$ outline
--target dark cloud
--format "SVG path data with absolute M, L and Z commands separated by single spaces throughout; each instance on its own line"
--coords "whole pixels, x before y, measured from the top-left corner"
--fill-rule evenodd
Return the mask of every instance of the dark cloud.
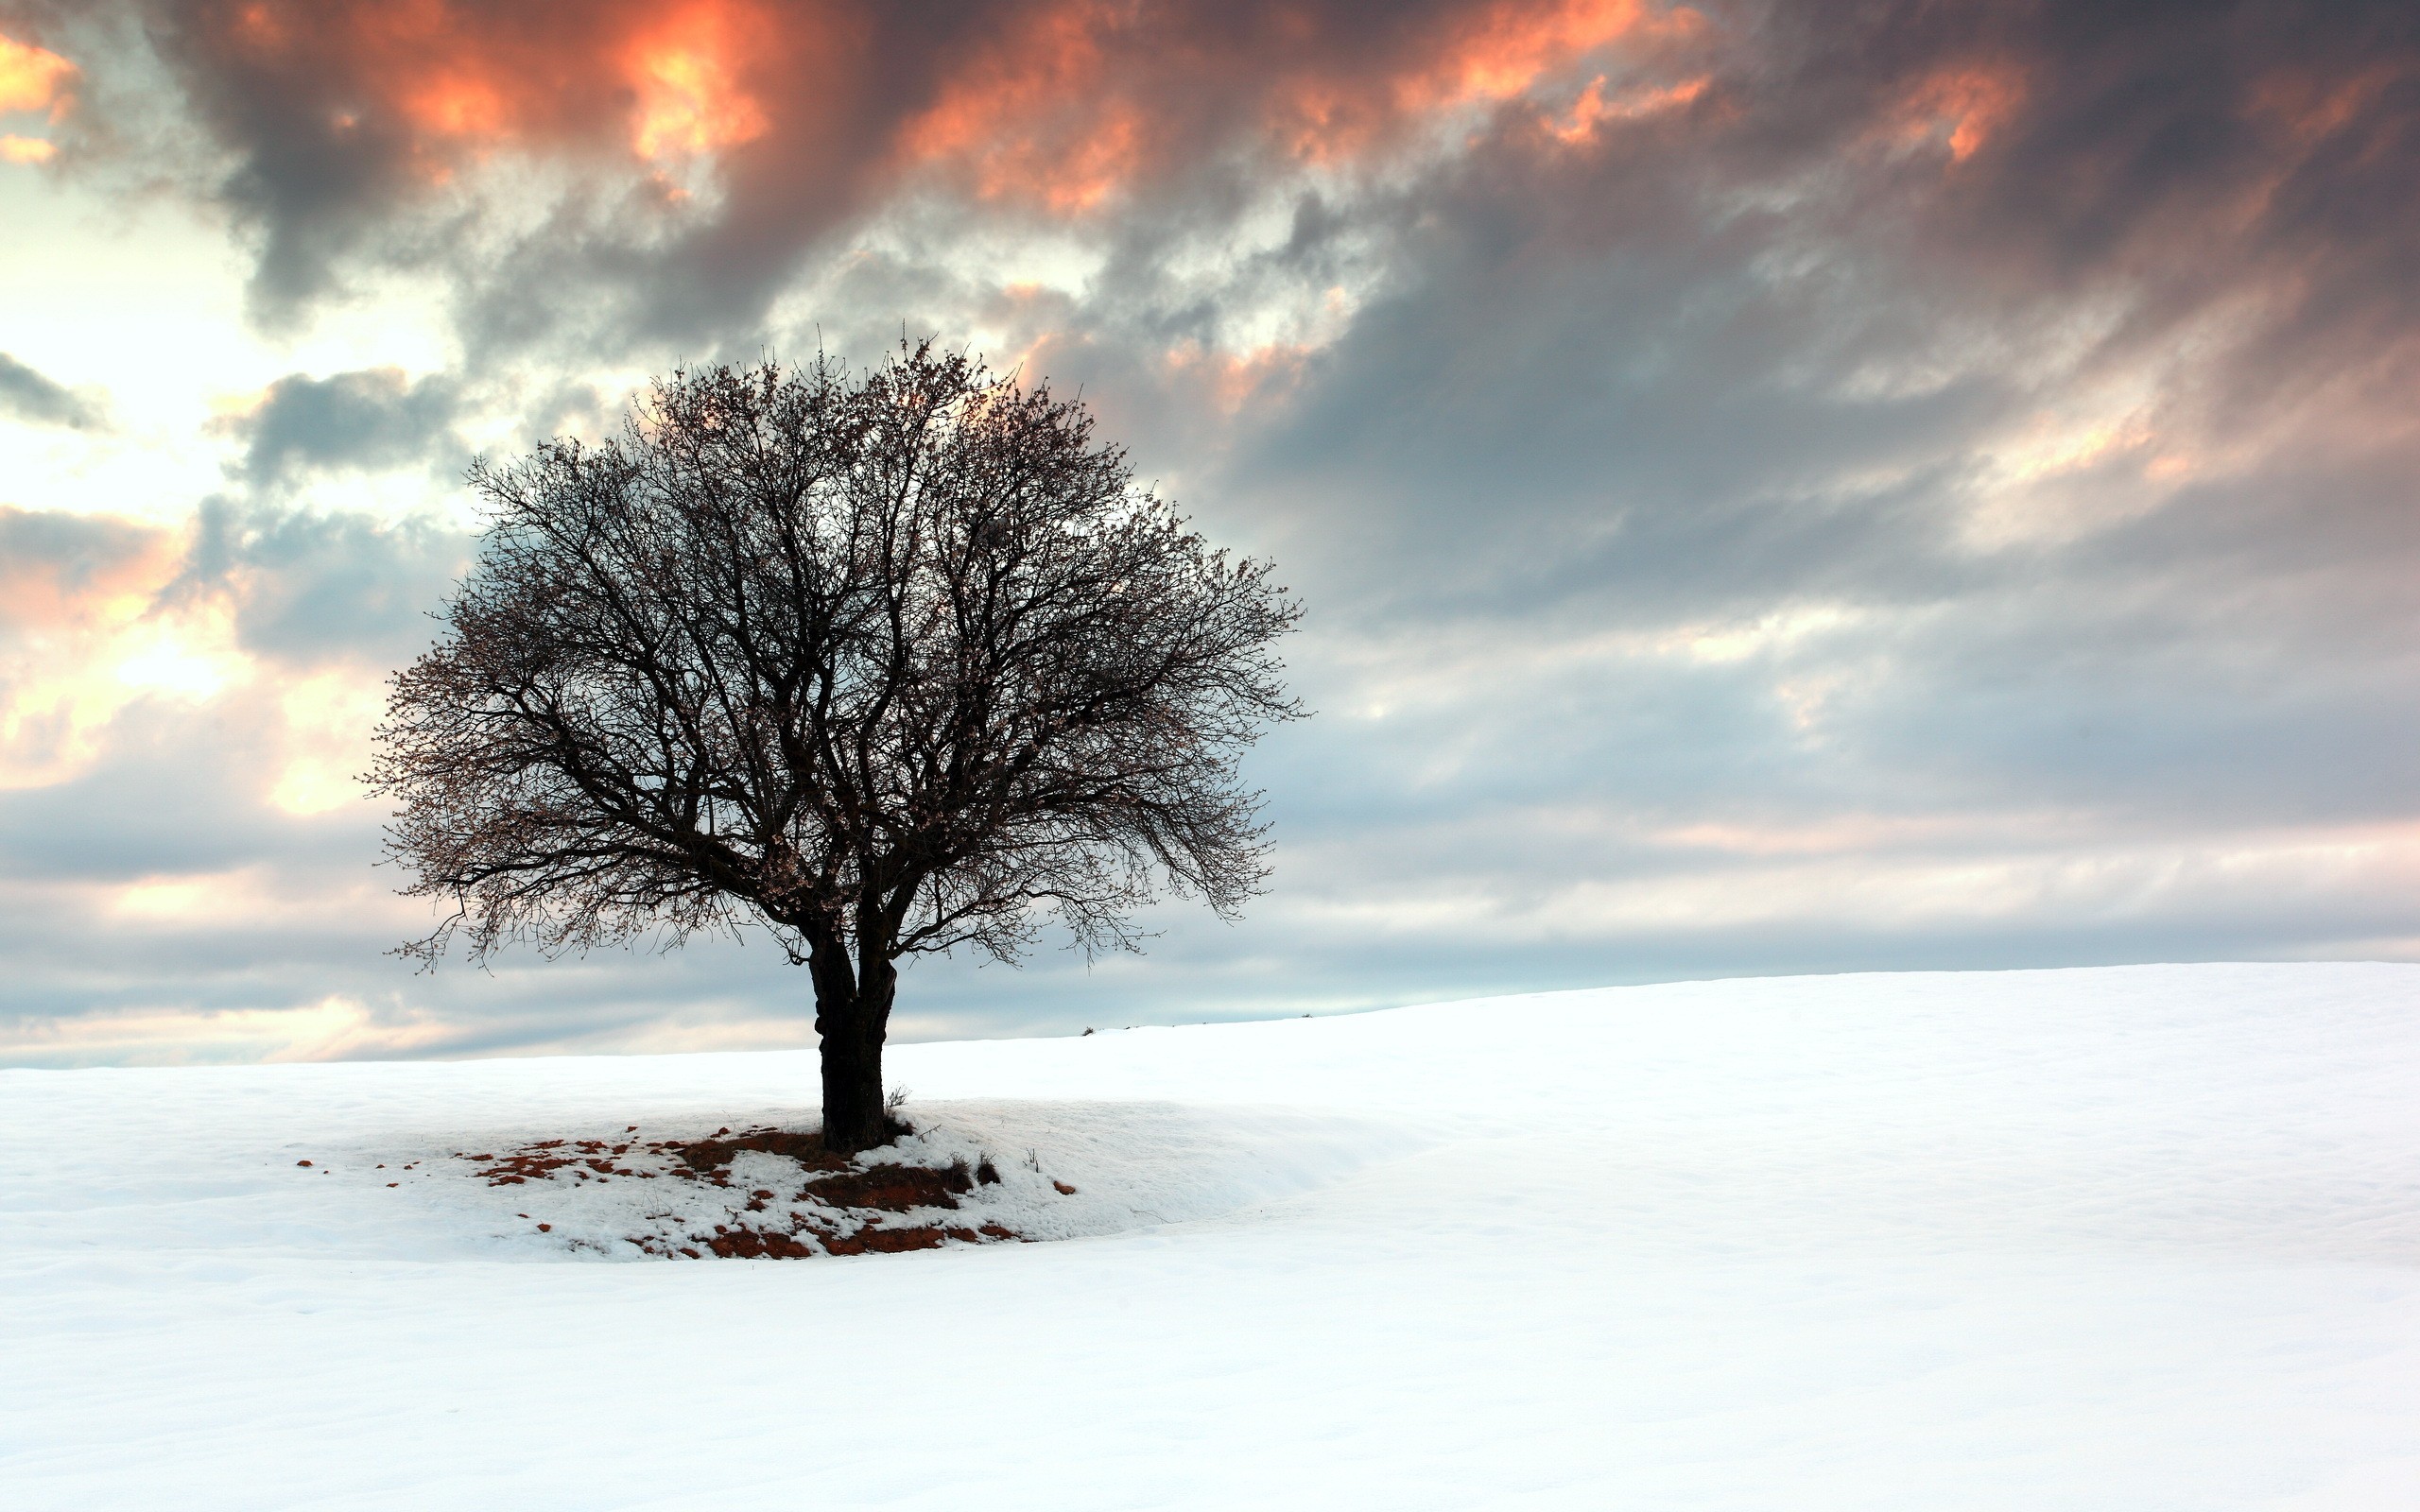
M 1617 101 L 1682 82 L 1699 90 L 1674 167 L 1779 192 L 1828 173 L 1815 218 L 1874 215 L 1956 242 L 1971 287 L 2177 259 L 2176 283 L 2253 253 L 2355 273 L 2362 295 L 2315 286 L 2302 314 L 2318 326 L 2360 318 L 2365 297 L 2400 287 L 2412 175 L 2413 25 L 2406 6 L 2122 4 L 1729 4 L 1663 9 L 1605 1 L 1097 7 L 1068 1 L 802 9 L 743 0 L 499 8 L 124 0 L 216 140 L 216 193 L 258 232 L 261 308 L 287 317 L 371 268 L 447 266 L 462 280 L 466 334 L 484 344 L 522 345 L 563 325 L 648 338 L 744 337 L 814 254 L 903 192 L 939 192 L 987 216 L 1104 236 L 1160 215 L 1232 213 L 1270 176 L 1386 163 L 1448 107 L 1535 116 L 1530 90 L 1568 100 L 1596 73 Z M 552 192 L 528 176 L 479 177 L 498 156 L 533 155 L 567 171 Z M 1636 121 L 1618 112 L 1560 127 L 1637 145 Z M 1564 206 L 1580 233 L 1591 212 L 1622 210 L 1586 199 Z M 687 177 L 705 154 L 717 163 L 709 193 Z
M 372 267 L 449 267 L 463 279 L 465 331 L 482 342 L 522 343 L 564 321 L 688 339 L 747 331 L 814 250 L 901 190 L 934 190 L 1016 219 L 1093 225 L 1232 180 L 1236 158 L 1283 163 L 1345 163 L 1407 141 L 1437 107 L 1500 98 L 1616 40 L 1643 59 L 1685 43 L 1697 27 L 1626 0 L 1555 0 L 1521 7 L 1461 0 L 1374 7 L 1344 0 L 1102 8 L 1079 0 L 805 8 L 756 0 L 522 6 L 309 4 L 280 0 L 118 0 L 104 9 L 139 25 L 108 26 L 89 8 L 32 7 L 45 36 L 87 39 L 99 76 L 137 35 L 156 53 L 213 141 L 188 166 L 257 236 L 256 309 L 272 322 L 288 320 Z M 565 178 L 476 182 L 483 163 L 526 153 L 569 170 Z M 708 154 L 717 163 L 711 193 L 697 193 L 691 171 Z
M 313 472 L 424 466 L 458 472 L 465 451 L 450 427 L 461 406 L 458 385 L 441 374 L 411 381 L 398 369 L 373 369 L 313 378 L 298 373 L 274 382 L 254 410 L 221 423 L 222 431 L 245 442 L 243 475 L 255 486 L 273 484 Z
M 2296 28 L 2257 6 L 2192 23 L 2152 7 L 1866 7 L 1848 13 L 1772 10 L 1685 110 L 1569 144 L 1512 119 L 1480 149 L 1409 191 L 1388 291 L 1320 361 L 1316 382 L 1263 444 L 1267 477 L 1310 488 L 1342 485 L 1389 503 L 1325 514 L 1357 526 L 1409 507 L 1426 551 L 1443 535 L 1599 582 L 1625 561 L 1702 603 L 1706 573 L 1737 574 L 1777 558 L 1817 584 L 1838 553 L 1864 554 L 1889 573 L 1938 573 L 1942 507 L 1955 507 L 1978 452 L 2064 396 L 2193 342 L 2197 360 L 2143 376 L 2160 422 L 2214 433 L 2325 387 L 2383 409 L 2412 361 L 2411 259 L 2420 253 L 2420 154 L 2398 146 L 2420 124 L 2420 60 L 2409 9 L 2379 7 Z M 2307 215 L 2303 199 L 2375 206 L 2356 225 Z M 1609 561 L 1573 571 L 1573 535 L 1616 542 Z M 1737 534 L 1751 517 L 1774 536 L 1769 549 Z M 1549 550 L 1523 528 L 1541 517 L 1554 533 Z
M 105 411 L 99 403 L 56 383 L 5 352 L 0 352 L 0 413 L 30 423 L 53 425 L 80 430 L 101 430 L 107 423 Z

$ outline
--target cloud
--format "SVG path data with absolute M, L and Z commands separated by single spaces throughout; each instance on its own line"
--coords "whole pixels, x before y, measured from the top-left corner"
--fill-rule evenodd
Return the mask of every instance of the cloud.
M 312 472 L 381 469 L 440 462 L 458 472 L 463 449 L 450 427 L 460 407 L 457 384 L 441 374 L 411 381 L 400 369 L 385 368 L 337 373 L 320 380 L 297 373 L 272 383 L 254 408 L 218 422 L 219 430 L 246 444 L 242 473 L 255 487 L 280 483 Z
M 2315 26 L 2290 6 L 2246 6 L 2189 29 L 2158 7 L 1994 4 L 1969 7 L 1650 6 L 1620 0 L 1103 6 L 1081 0 L 966 6 L 784 8 L 737 0 L 588 6 L 570 26 L 556 8 L 125 0 L 213 140 L 194 168 L 259 237 L 255 293 L 265 316 L 285 320 L 381 269 L 449 269 L 471 340 L 508 349 L 570 331 L 579 338 L 749 339 L 787 288 L 882 218 L 912 204 L 1101 245 L 1174 223 L 1263 215 L 1270 190 L 1290 185 L 1382 219 L 1406 172 L 1442 157 L 1532 176 L 1543 159 L 1664 143 L 1670 169 L 1736 194 L 1814 194 L 1794 218 L 1873 214 L 1876 232 L 1934 238 L 1987 297 L 1996 280 L 2054 278 L 2186 253 L 2169 284 L 2209 284 L 2191 264 L 2265 256 L 2311 277 L 2307 319 L 2358 322 L 2360 301 L 2394 289 L 2395 205 L 2409 203 L 2411 24 L 2394 5 L 2350 5 Z M 2310 259 L 2361 274 L 2347 299 Z
M 254 301 L 264 319 L 285 322 L 380 268 L 444 266 L 459 279 L 467 329 L 486 342 L 524 343 L 582 318 L 683 339 L 746 332 L 810 257 L 902 196 L 935 196 L 1030 223 L 1091 226 L 1261 170 L 1344 172 L 1420 146 L 1436 122 L 1500 103 L 1598 55 L 1651 60 L 1703 29 L 1695 12 L 1619 0 L 1444 0 L 1386 8 L 1340 2 L 1115 7 L 1080 0 L 943 6 L 798 8 L 735 0 L 525 7 L 118 0 L 107 10 L 140 24 L 112 29 L 87 13 L 52 12 L 50 29 L 84 43 L 94 74 L 138 69 L 128 38 L 144 38 L 206 132 L 184 168 L 257 236 Z
M 0 113 L 41 112 L 62 116 L 72 104 L 77 70 L 66 59 L 39 46 L 0 35 Z
M 173 626 L 153 615 L 160 593 L 178 568 L 178 542 L 173 533 L 141 523 L 0 507 L 0 789 L 41 787 L 79 770 L 95 758 L 110 718 L 146 690 L 211 686 L 215 663 Z
M 53 124 L 65 118 L 75 106 L 78 71 L 67 60 L 45 49 L 0 34 L 0 118 L 39 112 Z M 56 154 L 56 144 L 47 137 L 0 130 L 0 163 L 29 164 L 49 162 Z
M 291 811 L 326 809 L 325 794 L 354 790 L 384 673 L 428 644 L 434 629 L 426 616 L 468 560 L 469 540 L 439 524 L 245 506 L 221 499 L 206 502 L 190 528 L 0 507 L 0 789 L 23 789 L 32 809 L 19 819 L 20 838 L 91 822 L 114 833 L 151 803 L 196 803 L 194 813 L 124 831 L 126 844 L 175 856 L 183 841 L 216 830 L 232 785 Z M 203 720 L 200 744 L 169 756 L 158 779 L 79 787 L 170 716 Z M 85 843 L 64 836 L 50 860 L 62 866 Z M 147 791 L 140 803 L 125 799 L 128 785 Z
M 98 401 L 67 388 L 4 352 L 0 352 L 0 412 L 30 423 L 54 425 L 79 430 L 98 430 L 107 426 L 105 408 Z
M 220 507 L 206 510 L 182 586 L 215 585 L 237 596 L 236 633 L 247 648 L 297 668 L 318 667 L 336 658 L 382 666 L 399 662 L 429 643 L 436 629 L 428 617 L 469 564 L 472 539 L 458 527 L 425 520 L 388 521 L 360 514 Z
M 1772 4 L 768 5 L 410 6 L 119 2 L 152 26 L 58 50 L 82 69 L 60 174 L 113 172 L 77 146 L 147 53 L 189 129 L 151 163 L 234 218 L 264 320 L 302 324 L 411 289 L 443 292 L 447 374 L 373 367 L 282 380 L 233 428 L 253 501 L 211 500 L 180 528 L 18 518 L 36 617 L 10 634 L 27 699 L 27 782 L 0 824 L 24 916 L 1 949 L 36 976 L 42 1014 L 104 1016 L 57 1055 L 120 1055 L 180 1012 L 214 1016 L 199 1040 L 400 1052 L 795 1038 L 804 989 L 767 952 L 721 947 L 437 980 L 387 977 L 378 951 L 408 930 L 368 871 L 375 816 L 339 796 L 382 671 L 414 653 L 471 542 L 434 517 L 286 507 L 311 482 L 444 468 L 465 441 L 603 423 L 636 376 L 683 357 L 882 350 L 906 323 L 1076 389 L 1215 538 L 1273 554 L 1311 607 L 1293 673 L 1320 718 L 1277 733 L 1253 764 L 1277 821 L 1277 889 L 1235 931 L 1170 912 L 1151 957 L 1085 971 L 1046 955 L 1026 976 L 921 965 L 903 1034 L 1072 1027 L 1694 973 L 2420 952 L 2420 812 L 2404 759 L 2420 736 L 2420 20 L 2407 5 Z M 239 928 L 177 911 L 215 894 L 246 900 Z

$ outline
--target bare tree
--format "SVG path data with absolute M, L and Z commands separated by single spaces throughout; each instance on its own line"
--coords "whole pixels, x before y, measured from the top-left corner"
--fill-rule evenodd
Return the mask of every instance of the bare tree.
M 1135 945 L 1130 915 L 1167 887 L 1231 917 L 1265 877 L 1259 795 L 1240 788 L 1236 762 L 1268 722 L 1298 716 L 1271 647 L 1300 615 L 1262 561 L 1227 559 L 1133 478 L 1123 451 L 1097 439 L 1088 411 L 924 343 L 860 375 L 836 364 L 674 372 L 604 444 L 554 440 L 510 466 L 475 465 L 470 481 L 493 512 L 476 564 L 445 609 L 441 643 L 394 677 L 370 782 L 396 802 L 387 847 L 415 878 L 404 892 L 451 901 L 450 915 L 406 952 L 433 964 L 458 933 L 477 958 L 514 939 L 552 952 L 761 923 L 811 975 L 821 1039 L 825 1144 L 846 1153 L 884 1143 L 897 1132 L 884 1106 L 881 1056 L 902 956 L 968 946 L 1010 961 L 1054 918 L 1087 950 Z

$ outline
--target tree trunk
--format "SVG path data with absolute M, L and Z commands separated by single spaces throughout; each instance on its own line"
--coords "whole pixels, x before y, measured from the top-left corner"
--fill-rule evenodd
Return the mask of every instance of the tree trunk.
M 817 1029 L 821 1038 L 824 1148 L 847 1156 L 888 1143 L 899 1131 L 886 1108 L 881 1057 L 896 983 L 896 971 L 888 962 L 870 963 L 862 976 L 850 971 L 844 962 L 834 971 L 821 960 L 813 961 L 817 989 Z

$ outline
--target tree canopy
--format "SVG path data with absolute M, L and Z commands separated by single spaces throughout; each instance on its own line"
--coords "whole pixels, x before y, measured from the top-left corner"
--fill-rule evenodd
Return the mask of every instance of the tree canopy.
M 413 877 L 405 890 L 453 904 L 432 934 L 405 949 L 433 962 L 458 935 L 477 957 L 517 939 L 553 951 L 760 925 L 811 971 L 823 1049 L 826 1143 L 845 1150 L 885 1141 L 879 1056 L 902 955 L 970 947 L 1011 961 L 1053 919 L 1087 949 L 1134 946 L 1132 912 L 1168 889 L 1232 917 L 1266 876 L 1259 796 L 1241 785 L 1237 759 L 1270 722 L 1298 716 L 1273 647 L 1301 613 L 1262 561 L 1228 558 L 1134 478 L 1125 452 L 1098 438 L 1089 410 L 925 343 L 860 374 L 836 362 L 682 370 L 655 384 L 613 439 L 551 441 L 509 465 L 475 464 L 470 481 L 492 513 L 475 565 L 444 610 L 441 642 L 395 677 L 370 781 L 395 802 L 388 847 Z

